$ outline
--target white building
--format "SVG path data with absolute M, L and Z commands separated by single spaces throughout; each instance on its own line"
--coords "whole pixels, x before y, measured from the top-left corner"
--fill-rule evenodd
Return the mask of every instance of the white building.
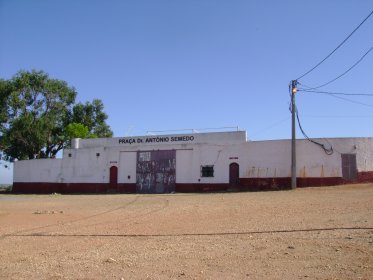
M 72 148 L 64 150 L 62 159 L 36 159 L 15 162 L 13 191 L 25 193 L 117 192 L 146 193 L 187 192 L 226 190 L 230 188 L 243 189 L 283 189 L 290 188 L 291 176 L 291 140 L 255 141 L 246 141 L 246 131 L 201 133 L 172 135 L 89 139 L 73 139 Z M 326 154 L 323 149 L 307 140 L 297 140 L 297 187 L 329 185 L 336 185 L 348 182 L 373 182 L 373 138 L 329 138 L 326 144 L 334 149 L 331 155 Z M 325 143 L 324 139 L 318 140 Z

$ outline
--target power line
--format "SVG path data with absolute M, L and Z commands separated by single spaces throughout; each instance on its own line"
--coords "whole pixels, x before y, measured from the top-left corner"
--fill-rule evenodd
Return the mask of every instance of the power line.
M 373 45 L 361 58 L 348 69 L 344 72 L 335 78 L 321 85 L 314 87 L 308 89 L 317 89 L 325 86 L 328 85 L 337 80 L 346 74 L 350 71 L 362 61 L 369 53 L 370 52 L 373 50 Z
M 258 136 L 257 135 L 267 131 L 270 129 L 279 125 L 290 119 L 290 117 L 288 117 L 283 119 L 282 119 L 276 122 L 271 125 L 260 130 L 250 135 L 250 138 L 254 136 Z
M 334 53 L 350 38 L 365 22 L 373 13 L 373 9 L 366 18 L 350 33 L 338 46 L 321 61 L 308 71 L 296 79 L 297 80 L 298 80 L 304 77 L 310 73 L 319 66 L 326 60 Z
M 318 146 L 322 148 L 327 155 L 332 155 L 334 151 L 332 146 L 329 147 L 331 148 L 328 148 L 323 144 L 316 141 L 308 137 L 308 136 L 305 132 L 300 122 L 298 111 L 297 107 L 295 111 L 296 112 L 296 116 L 298 124 L 299 127 L 303 135 L 306 139 L 312 143 L 317 145 Z
M 349 118 L 347 119 L 356 118 L 373 118 L 373 115 L 303 115 L 303 117 L 310 118 L 333 118 L 344 119 Z
M 299 88 L 298 91 L 301 92 L 318 93 L 330 95 L 338 95 L 355 96 L 362 96 L 373 97 L 373 94 L 357 93 L 347 93 L 337 92 L 321 91 L 317 91 L 310 89 L 303 89 Z
M 373 107 L 373 105 L 353 100 L 339 96 L 337 95 L 350 95 L 361 96 L 361 94 L 352 94 L 336 93 L 324 92 L 318 91 L 314 91 L 300 90 L 298 91 L 302 91 L 314 93 L 319 93 L 326 94 L 335 98 L 337 98 L 352 103 L 369 107 Z M 373 95 L 369 94 L 370 95 L 365 94 L 367 95 L 362 95 L 365 96 L 373 96 Z
M 296 117 L 300 130 L 305 138 L 306 139 L 312 143 L 322 148 L 327 155 L 332 155 L 333 153 L 333 148 L 331 145 L 330 148 L 328 148 L 323 144 L 316 141 L 308 137 L 308 136 L 305 132 L 301 124 L 298 112 L 298 108 L 297 108 L 294 103 L 293 106 L 290 106 L 289 109 L 292 114 L 292 118 Z M 293 123 L 292 133 L 295 133 L 295 128 Z M 292 96 L 292 101 L 294 100 L 294 96 Z

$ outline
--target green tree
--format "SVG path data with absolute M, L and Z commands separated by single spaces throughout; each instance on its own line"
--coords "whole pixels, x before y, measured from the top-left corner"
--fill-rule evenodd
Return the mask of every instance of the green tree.
M 67 125 L 65 129 L 68 139 L 79 138 L 96 138 L 97 136 L 91 133 L 90 132 L 87 126 L 84 125 L 80 123 L 71 123 Z
M 12 91 L 12 83 L 9 81 L 0 79 L 0 138 L 4 130 L 8 120 L 7 101 Z
M 84 104 L 80 103 L 76 104 L 73 108 L 71 122 L 76 123 L 80 123 L 87 127 L 90 133 L 98 137 L 112 137 L 113 133 L 110 128 L 106 123 L 107 118 L 108 118 L 107 114 L 103 110 L 104 106 L 101 100 L 97 99 L 94 99 L 91 104 L 89 101 Z
M 48 75 L 42 71 L 19 71 L 9 82 L 11 85 L 11 92 L 7 99 L 7 114 L 8 120 L 1 139 L 6 154 L 14 158 L 21 159 L 31 159 L 37 157 L 54 157 L 58 151 L 62 149 L 66 140 L 64 137 L 64 129 L 68 120 L 68 115 L 71 110 L 75 100 L 76 92 L 74 88 L 68 86 L 66 82 L 55 79 L 50 79 Z
M 6 129 L 8 117 L 7 104 L 8 97 L 9 97 L 12 91 L 12 84 L 8 81 L 0 79 L 0 161 L 3 160 L 10 160 L 12 159 L 1 151 L 5 148 L 2 143 L 3 135 L 4 130 Z
M 88 115 L 83 114 L 81 117 L 75 117 L 75 108 L 81 104 L 75 104 L 76 90 L 64 81 L 50 78 L 45 72 L 32 70 L 31 72 L 23 71 L 18 72 L 10 81 L 0 81 L 0 120 L 0 149 L 4 151 L 7 156 L 19 159 L 25 159 L 55 157 L 58 152 L 69 144 L 69 141 L 74 135 L 73 131 L 80 131 L 79 137 L 83 138 L 95 136 L 90 131 L 97 132 L 99 137 L 112 136 L 110 128 L 105 122 L 107 116 L 103 111 L 103 105 L 100 99 L 91 103 L 87 102 L 83 108 L 93 106 L 93 112 Z M 105 127 L 106 133 L 100 132 L 100 127 Z M 88 130 L 88 134 L 83 134 L 84 126 Z M 86 125 L 83 121 L 91 125 Z

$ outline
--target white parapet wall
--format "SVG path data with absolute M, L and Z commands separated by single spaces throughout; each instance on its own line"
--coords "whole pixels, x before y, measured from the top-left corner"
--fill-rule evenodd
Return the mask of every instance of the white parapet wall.
M 232 181 L 231 166 L 234 162 L 239 168 L 239 180 L 242 187 L 250 188 L 257 186 L 261 187 L 270 185 L 281 188 L 287 188 L 290 181 L 291 140 L 255 141 L 246 141 L 246 132 L 232 132 L 177 135 L 130 137 L 122 138 L 88 139 L 77 139 L 73 141 L 72 149 L 64 149 L 63 159 L 40 159 L 16 162 L 14 168 L 14 181 L 17 189 L 17 183 L 35 183 L 68 184 L 70 192 L 75 183 L 80 186 L 79 190 L 84 191 L 84 184 L 101 184 L 100 190 L 112 188 L 134 192 L 139 176 L 146 176 L 140 174 L 139 153 L 152 153 L 162 161 L 162 154 L 155 151 L 163 151 L 170 154 L 167 167 L 159 167 L 157 162 L 149 162 L 149 167 L 143 165 L 141 170 L 159 168 L 158 172 L 153 170 L 154 182 L 167 178 L 176 183 L 176 190 L 185 191 L 198 191 L 209 185 L 213 191 L 215 185 L 219 190 L 228 188 Z M 350 163 L 356 174 L 353 178 L 356 182 L 363 181 L 373 181 L 373 138 L 334 138 L 330 139 L 315 139 L 329 148 L 333 146 L 333 152 L 330 156 L 319 146 L 306 140 L 297 140 L 297 175 L 299 186 L 328 185 L 349 182 L 342 159 L 345 155 L 350 156 L 356 163 Z M 213 168 L 213 176 L 203 176 L 201 172 L 202 168 L 207 166 Z
M 61 178 L 63 177 L 63 171 L 62 167 L 63 159 L 34 159 L 32 160 L 26 160 L 18 161 L 14 162 L 14 182 L 55 182 L 53 183 L 61 182 Z

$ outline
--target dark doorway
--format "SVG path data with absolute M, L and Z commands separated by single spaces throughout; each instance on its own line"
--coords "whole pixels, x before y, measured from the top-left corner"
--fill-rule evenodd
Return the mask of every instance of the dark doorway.
M 342 164 L 342 175 L 343 179 L 348 180 L 356 180 L 357 178 L 357 169 L 356 158 L 356 154 L 341 154 Z
M 235 187 L 239 186 L 239 165 L 236 163 L 231 163 L 229 166 L 229 183 L 230 187 Z
M 118 181 L 118 168 L 115 166 L 111 166 L 110 169 L 110 177 L 109 181 L 110 185 L 110 189 L 116 189 Z

